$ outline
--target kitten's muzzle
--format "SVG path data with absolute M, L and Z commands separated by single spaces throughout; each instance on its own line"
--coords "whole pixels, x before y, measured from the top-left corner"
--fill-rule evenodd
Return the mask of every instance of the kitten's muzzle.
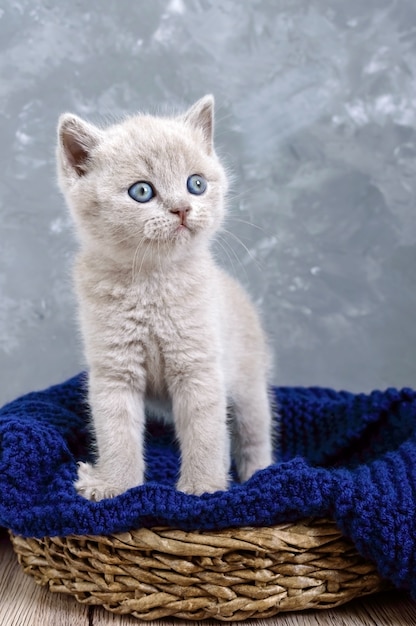
M 179 216 L 181 226 L 186 226 L 187 224 L 187 216 L 191 210 L 191 206 L 187 205 L 171 209 L 170 210 L 171 213 Z

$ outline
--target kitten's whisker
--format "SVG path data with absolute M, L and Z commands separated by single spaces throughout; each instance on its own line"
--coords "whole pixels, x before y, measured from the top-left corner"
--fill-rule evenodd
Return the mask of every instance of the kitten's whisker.
M 139 255 L 139 253 L 145 240 L 144 236 L 142 236 L 139 242 L 136 247 L 136 249 L 134 252 L 133 260 L 133 264 L 132 268 L 133 278 L 135 278 L 135 272 L 137 259 Z
M 250 204 L 252 204 L 252 201 L 250 199 L 253 194 L 256 189 L 257 188 L 250 187 L 250 190 L 244 190 L 238 193 L 232 194 L 230 191 L 227 195 L 227 206 L 231 206 L 231 203 L 235 204 L 236 202 L 240 202 L 241 200 L 245 200 L 249 201 L 250 200 Z M 261 188 L 259 186 L 258 191 L 261 192 Z
M 162 274 L 162 269 L 163 269 L 160 252 L 160 240 L 158 237 L 157 242 L 157 250 L 159 266 L 160 271 Z
M 237 276 L 234 263 L 226 247 L 222 242 L 220 238 L 221 237 L 219 233 L 217 233 L 217 238 L 215 239 L 215 243 L 218 243 L 228 258 L 229 260 L 235 276 Z M 240 260 L 233 249 L 231 248 L 239 263 L 242 265 Z
M 126 243 L 130 243 L 131 245 L 133 238 L 141 236 L 141 232 L 131 232 L 130 234 L 125 237 L 118 239 L 115 237 L 111 237 L 111 242 L 116 245 L 121 245 Z
M 231 214 L 227 215 L 227 217 L 225 221 L 228 219 L 246 224 L 252 227 L 261 231 L 265 234 L 269 236 L 271 234 L 267 230 L 261 227 L 256 224 L 249 221 L 234 217 L 231 212 Z M 276 240 L 280 242 L 282 241 L 282 237 L 278 234 L 277 233 L 273 233 L 273 237 L 277 239 Z
M 236 221 L 250 226 L 256 229 L 261 231 L 266 234 L 268 234 L 266 230 L 263 228 L 249 221 L 234 217 L 231 213 L 230 215 L 227 216 L 227 218 L 233 221 Z
M 255 264 L 257 268 L 261 271 L 262 269 L 261 265 L 259 264 L 257 260 L 252 253 L 247 247 L 241 240 L 240 238 L 230 231 L 227 231 L 229 230 L 223 228 L 223 231 L 234 238 L 244 249 Z
M 147 244 L 146 248 L 142 257 L 142 259 L 140 265 L 139 270 L 136 274 L 136 276 L 140 275 L 144 261 L 151 246 L 151 242 L 149 241 L 144 242 Z
M 131 284 L 133 284 L 135 279 L 135 266 L 136 260 L 140 246 L 141 246 L 141 241 L 137 246 L 134 253 L 133 257 L 131 275 Z
M 229 250 L 231 250 L 239 265 L 242 269 L 243 270 L 247 280 L 249 283 L 249 279 L 248 275 L 247 270 L 244 263 L 241 260 L 241 259 L 234 248 L 228 240 L 224 237 L 222 237 L 222 240 Z
M 143 236 L 139 242 L 137 246 L 133 257 L 132 270 L 132 284 L 133 284 L 136 278 L 137 274 L 135 271 L 136 267 L 136 264 L 139 252 L 141 250 L 143 242 L 145 242 L 145 237 Z M 142 257 L 142 263 L 143 261 L 143 257 L 146 255 L 147 251 L 147 247 L 145 252 L 143 256 Z M 141 270 L 141 265 L 140 268 Z
M 234 194 L 230 192 L 227 195 L 227 202 L 228 206 L 231 202 L 235 202 L 238 201 L 242 199 L 245 199 L 249 197 L 248 190 L 245 190 Z M 250 191 L 252 191 L 252 188 L 250 188 Z
M 250 193 L 259 191 L 264 189 L 264 181 L 260 180 L 256 181 L 250 180 L 249 183 L 249 187 L 243 188 L 239 192 L 233 191 L 233 186 L 238 181 L 234 178 L 233 178 L 227 194 L 228 199 L 236 199 L 248 196 L 250 191 Z

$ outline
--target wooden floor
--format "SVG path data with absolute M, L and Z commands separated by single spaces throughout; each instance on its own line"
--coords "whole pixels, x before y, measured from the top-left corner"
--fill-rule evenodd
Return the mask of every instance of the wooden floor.
M 130 617 L 114 615 L 100 608 L 81 605 L 73 598 L 65 595 L 51 593 L 47 589 L 39 587 L 31 578 L 25 575 L 18 564 L 6 533 L 0 531 L 0 626 L 99 626 L 116 625 L 125 626 L 145 623 Z M 313 612 L 285 613 L 268 620 L 251 620 L 243 623 L 247 626 L 359 626 L 416 626 L 416 604 L 403 594 L 390 592 L 351 603 L 338 609 Z M 207 621 L 201 622 L 185 622 L 181 620 L 165 620 L 157 622 L 146 622 L 151 626 L 161 626 L 174 623 L 190 623 L 202 626 L 219 625 L 220 622 Z

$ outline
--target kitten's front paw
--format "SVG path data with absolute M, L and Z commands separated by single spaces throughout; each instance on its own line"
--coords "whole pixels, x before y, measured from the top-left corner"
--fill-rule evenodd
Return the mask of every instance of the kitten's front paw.
M 107 498 L 113 498 L 130 488 L 137 485 L 125 482 L 117 484 L 114 478 L 110 478 L 104 474 L 100 468 L 89 463 L 80 462 L 78 465 L 78 478 L 75 484 L 75 488 L 80 495 L 89 500 L 98 501 Z
M 182 492 L 193 495 L 201 495 L 205 493 L 213 493 L 217 491 L 225 491 L 228 485 L 228 481 L 227 477 L 203 481 L 193 478 L 183 478 L 181 477 L 177 485 L 177 489 Z

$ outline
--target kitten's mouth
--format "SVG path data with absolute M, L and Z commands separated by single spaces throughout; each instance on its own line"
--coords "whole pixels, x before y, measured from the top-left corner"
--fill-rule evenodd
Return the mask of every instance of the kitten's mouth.
M 180 224 L 176 226 L 174 230 L 174 235 L 178 236 L 182 236 L 184 234 L 188 232 L 190 235 L 192 232 L 192 231 L 188 224 Z

